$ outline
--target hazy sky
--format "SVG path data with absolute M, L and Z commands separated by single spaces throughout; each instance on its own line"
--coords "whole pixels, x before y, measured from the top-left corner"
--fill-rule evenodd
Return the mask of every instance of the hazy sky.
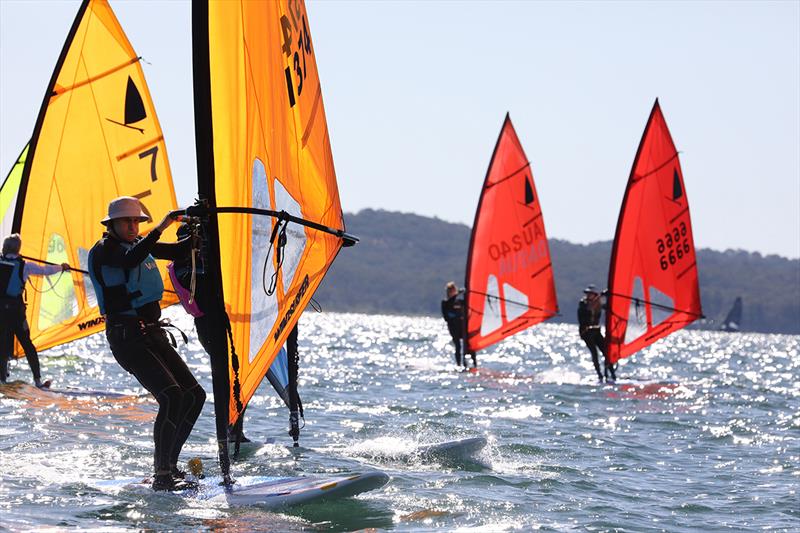
M 735 248 L 800 257 L 800 2 L 471 2 L 325 2 L 308 2 L 311 31 L 319 68 L 343 207 L 347 213 L 369 207 L 410 212 L 471 224 L 484 176 L 505 112 L 509 111 L 532 166 L 549 236 L 583 243 L 613 238 L 618 212 L 634 155 L 654 99 L 658 96 L 681 157 L 697 246 L 718 249 Z M 136 51 L 145 58 L 144 68 L 165 135 L 180 203 L 190 203 L 196 194 L 191 76 L 190 6 L 188 2 L 115 2 L 111 2 Z M 80 2 L 0 1 L 0 168 L 8 169 L 30 135 L 51 73 Z

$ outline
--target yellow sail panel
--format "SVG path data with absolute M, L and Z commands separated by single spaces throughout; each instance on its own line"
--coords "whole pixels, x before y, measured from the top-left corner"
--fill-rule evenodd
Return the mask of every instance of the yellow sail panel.
M 211 1 L 208 6 L 208 33 L 216 206 L 242 206 L 282 211 L 341 231 L 344 226 L 307 13 L 302 1 Z M 279 220 L 264 216 L 222 214 L 218 216 L 222 283 L 239 364 L 238 372 L 230 370 L 232 398 L 247 404 L 343 244 L 340 237 L 292 223 L 286 226 L 286 244 L 278 254 L 279 236 L 271 246 L 270 239 Z M 231 423 L 238 417 L 236 400 L 228 406 Z M 240 398 L 233 397 L 237 380 L 241 387 Z
M 20 187 L 23 170 L 27 156 L 29 147 L 27 144 L 18 157 L 7 176 L 0 187 L 0 239 L 4 238 L 13 232 L 12 230 L 17 201 L 18 193 Z
M 22 235 L 22 255 L 57 263 L 66 262 L 86 270 L 88 251 L 104 230 L 99 221 L 105 216 L 109 200 L 122 195 L 137 196 L 156 220 L 141 227 L 145 233 L 168 211 L 177 208 L 163 136 L 138 58 L 107 2 L 103 0 L 91 0 L 82 4 L 61 54 L 39 115 L 21 180 L 15 211 L 13 229 Z M 88 277 L 77 271 L 31 279 L 27 291 L 27 316 L 34 344 L 41 350 L 99 331 L 104 327 Z M 177 300 L 171 293 L 161 302 L 167 306 Z M 171 288 L 165 268 L 161 264 L 165 286 Z

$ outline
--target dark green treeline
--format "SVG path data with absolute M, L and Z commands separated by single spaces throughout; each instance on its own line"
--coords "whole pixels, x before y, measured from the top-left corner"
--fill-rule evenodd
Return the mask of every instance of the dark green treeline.
M 358 245 L 341 251 L 330 272 L 315 296 L 325 310 L 391 314 L 438 315 L 445 282 L 453 280 L 462 287 L 470 232 L 468 226 L 415 215 L 369 209 L 345 216 L 348 231 L 362 239 Z M 800 334 L 800 260 L 740 251 L 717 251 L 701 249 L 698 254 L 702 301 L 705 314 L 712 322 L 704 326 L 712 329 L 724 318 L 737 296 L 742 296 L 744 306 L 742 329 L 748 331 Z M 590 282 L 605 288 L 611 245 L 610 241 L 581 245 L 551 238 L 550 246 L 562 316 L 556 320 L 575 323 L 576 305 L 583 287 Z

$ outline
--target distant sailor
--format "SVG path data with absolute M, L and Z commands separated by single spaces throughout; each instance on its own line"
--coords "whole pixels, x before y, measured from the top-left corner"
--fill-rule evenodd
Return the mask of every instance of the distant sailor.
M 157 400 L 159 407 L 154 427 L 154 490 L 181 490 L 191 487 L 183 480 L 185 473 L 177 468 L 179 454 L 201 411 L 206 395 L 170 342 L 164 329 L 167 324 L 161 320 L 160 302 L 164 288 L 154 257 L 173 260 L 187 254 L 186 248 L 191 245 L 186 240 L 169 244 L 157 242 L 161 234 L 175 221 L 169 214 L 145 237 L 139 237 L 139 223 L 151 219 L 143 210 L 138 199 L 131 197 L 120 197 L 109 203 L 108 216 L 101 221 L 108 229 L 89 252 L 89 271 L 100 309 L 106 320 L 106 336 L 116 361 L 137 379 Z
M 465 337 L 464 333 L 465 327 L 464 318 L 465 302 L 463 296 L 463 290 L 459 290 L 453 281 L 446 284 L 446 299 L 442 300 L 441 305 L 442 315 L 446 323 L 455 348 L 455 361 L 457 366 L 462 366 L 467 369 Z M 468 352 L 472 358 L 473 368 L 477 367 L 476 352 Z
M 22 241 L 19 234 L 12 234 L 4 239 L 0 259 L 0 383 L 5 383 L 8 377 L 8 361 L 13 355 L 14 336 L 16 337 L 24 351 L 34 379 L 35 385 L 40 388 L 50 387 L 50 380 L 42 382 L 38 355 L 30 336 L 30 331 L 25 312 L 27 308 L 22 295 L 29 276 L 45 276 L 69 270 L 68 264 L 54 265 L 40 265 L 23 260 L 20 256 Z
M 605 340 L 601 332 L 599 323 L 603 306 L 600 295 L 594 285 L 589 284 L 584 291 L 584 297 L 579 301 L 578 310 L 578 319 L 580 336 L 590 350 L 593 362 L 599 381 L 603 382 L 604 374 L 606 379 L 616 380 L 614 368 L 605 357 Z M 598 353 L 598 349 L 604 354 L 604 371 L 601 372 Z

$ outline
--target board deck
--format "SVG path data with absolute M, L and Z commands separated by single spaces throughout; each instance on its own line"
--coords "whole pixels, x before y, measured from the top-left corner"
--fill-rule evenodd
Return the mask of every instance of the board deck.
M 133 394 L 101 390 L 83 389 L 68 386 L 63 388 L 50 386 L 38 387 L 25 381 L 19 380 L 13 380 L 0 385 L 0 387 L 6 387 L 10 390 L 14 390 L 27 393 L 38 394 L 57 394 L 65 396 L 76 397 L 118 398 L 134 398 L 148 396 L 148 394 Z
M 358 474 L 298 477 L 248 476 L 238 478 L 236 483 L 229 491 L 219 485 L 221 478 L 213 477 L 201 480 L 198 489 L 163 494 L 171 494 L 194 499 L 225 503 L 236 506 L 242 505 L 276 508 L 349 497 L 382 487 L 389 481 L 389 476 L 382 472 L 376 471 Z M 92 483 L 101 489 L 122 490 L 128 489 L 143 490 L 153 493 L 148 481 L 137 477 L 112 480 L 100 480 Z

